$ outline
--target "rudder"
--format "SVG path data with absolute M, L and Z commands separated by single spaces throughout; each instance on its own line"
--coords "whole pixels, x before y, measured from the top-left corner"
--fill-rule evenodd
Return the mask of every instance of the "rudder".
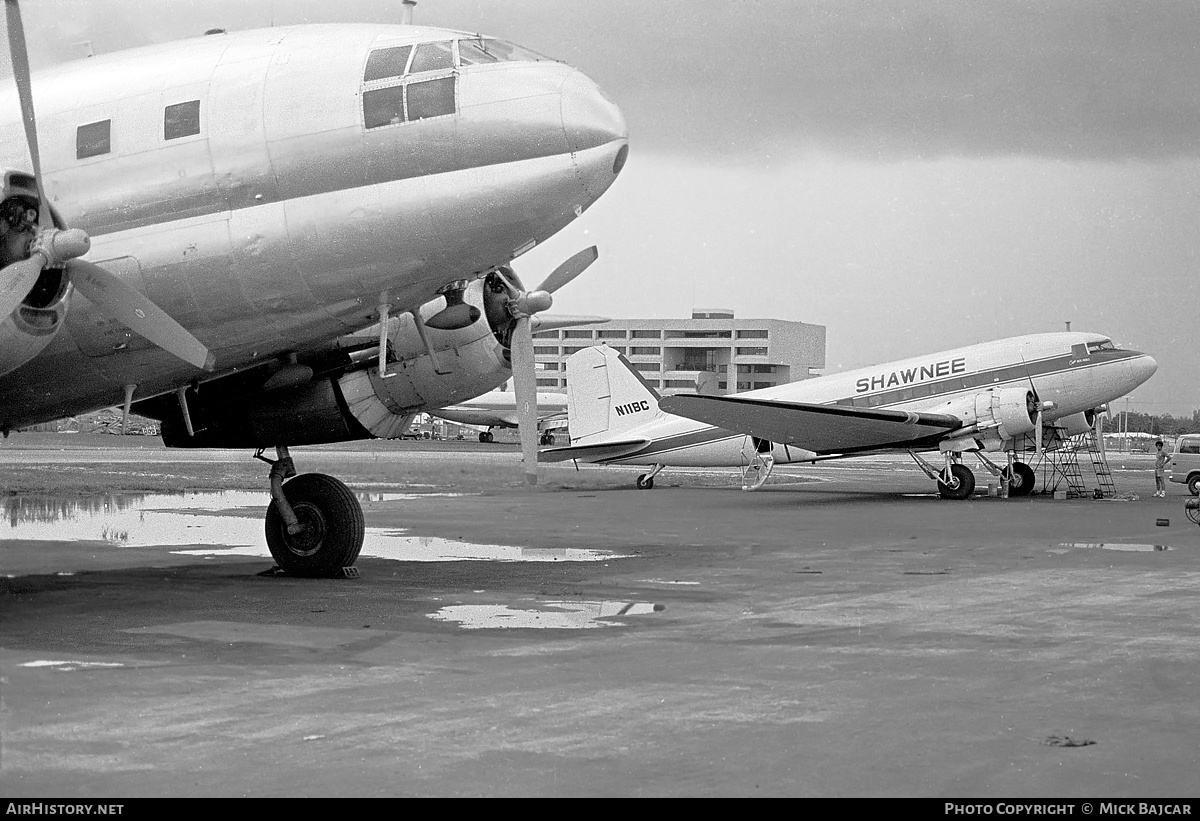
M 641 426 L 658 414 L 659 395 L 620 353 L 607 346 L 596 346 L 582 349 L 567 359 L 568 385 L 568 424 L 572 444 L 585 443 L 589 440 L 619 436 Z

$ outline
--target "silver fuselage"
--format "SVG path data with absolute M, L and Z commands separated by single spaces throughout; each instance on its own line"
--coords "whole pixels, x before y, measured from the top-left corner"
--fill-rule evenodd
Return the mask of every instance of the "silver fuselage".
M 364 67 L 372 48 L 466 36 L 458 32 L 407 26 L 340 25 L 294 27 L 209 36 L 62 64 L 34 76 L 33 88 L 46 189 L 53 206 L 67 224 L 87 230 L 93 241 L 88 258 L 128 279 L 211 349 L 217 371 L 203 375 L 101 314 L 78 293 L 72 294 L 67 326 L 40 355 L 0 379 L 0 426 L 3 430 L 118 403 L 132 383 L 138 400 L 241 369 L 285 353 L 318 348 L 378 320 L 381 301 L 396 313 L 427 303 L 447 282 L 474 277 L 505 263 L 552 235 L 587 209 L 613 183 L 627 152 L 627 131 L 620 112 L 585 75 L 557 61 L 514 61 L 454 67 L 437 76 L 453 79 L 454 113 L 370 129 L 364 123 L 363 93 L 400 81 L 364 82 Z M 15 94 L 0 98 L 0 165 L 9 169 L 30 169 Z M 163 107 L 198 99 L 201 129 L 195 136 L 166 140 Z M 111 119 L 111 152 L 78 160 L 77 127 Z

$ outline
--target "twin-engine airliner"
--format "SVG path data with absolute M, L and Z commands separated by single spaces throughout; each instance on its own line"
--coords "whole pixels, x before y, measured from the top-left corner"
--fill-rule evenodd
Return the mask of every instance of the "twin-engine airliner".
M 1093 429 L 1099 408 L 1131 391 L 1151 377 L 1158 367 L 1151 355 L 1116 347 L 1108 337 L 1089 333 L 1047 333 L 1005 339 L 728 396 L 685 394 L 660 397 L 618 352 L 604 346 L 582 349 L 567 360 L 570 445 L 540 451 L 541 461 L 578 460 L 605 464 L 653 466 L 637 479 L 637 488 L 652 489 L 654 476 L 666 466 L 741 466 L 746 489 L 761 487 L 776 462 L 807 462 L 885 452 L 908 452 L 946 499 L 964 499 L 974 491 L 974 474 L 962 463 L 963 453 L 974 453 L 988 470 L 1008 483 L 1011 496 L 1027 495 L 1034 489 L 1034 471 L 1018 458 L 1029 439 L 1037 449 Z M 988 451 L 1006 452 L 1008 463 L 1001 468 L 983 455 Z M 923 451 L 941 451 L 945 463 L 939 467 L 919 455 Z
M 297 475 L 288 446 L 401 435 L 417 412 L 441 408 L 491 390 L 512 378 L 520 407 L 525 473 L 536 480 L 537 427 L 531 326 L 558 290 L 598 258 L 594 247 L 575 254 L 534 288 L 526 288 L 509 263 L 580 216 L 611 186 L 627 161 L 627 129 L 620 110 L 582 72 L 513 43 L 473 33 L 407 25 L 313 25 L 212 35 L 64 63 L 31 76 L 18 3 L 5 0 L 16 90 L 0 100 L 0 427 L 3 431 L 116 405 L 159 420 L 169 447 L 250 447 L 271 466 L 266 538 L 276 562 L 294 576 L 335 575 L 355 561 L 363 540 L 363 511 L 343 482 L 320 474 Z

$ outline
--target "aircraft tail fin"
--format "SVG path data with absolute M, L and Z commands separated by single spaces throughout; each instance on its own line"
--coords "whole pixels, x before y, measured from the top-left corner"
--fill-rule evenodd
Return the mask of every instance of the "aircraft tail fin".
M 629 433 L 658 416 L 659 395 L 621 354 L 606 345 L 584 348 L 567 359 L 568 381 L 568 425 L 572 445 L 587 444 L 615 438 L 629 438 Z

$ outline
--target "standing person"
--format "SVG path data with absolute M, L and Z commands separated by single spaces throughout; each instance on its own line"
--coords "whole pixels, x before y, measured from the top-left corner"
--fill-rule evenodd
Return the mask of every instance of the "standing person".
M 1155 465 L 1155 476 L 1156 490 L 1154 494 L 1155 497 L 1165 497 L 1165 470 L 1169 457 L 1164 448 L 1164 442 L 1158 439 L 1155 443 L 1156 450 Z

